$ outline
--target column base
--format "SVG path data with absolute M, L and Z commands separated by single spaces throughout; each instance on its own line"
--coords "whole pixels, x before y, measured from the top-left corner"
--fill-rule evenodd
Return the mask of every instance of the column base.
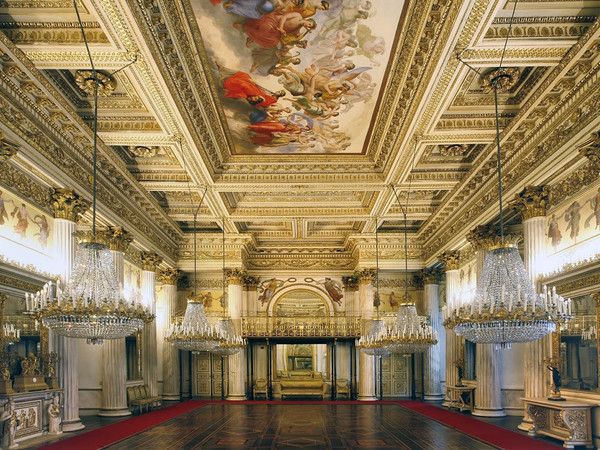
M 506 416 L 506 412 L 502 409 L 494 410 L 483 410 L 475 408 L 472 412 L 473 417 L 474 416 L 487 417 L 504 417 Z
M 246 396 L 244 395 L 230 395 L 225 399 L 228 401 L 242 401 L 246 400 Z
M 81 430 L 85 428 L 85 425 L 81 422 L 80 418 L 76 420 L 71 422 L 62 422 L 62 428 L 63 432 L 72 432 Z
M 120 407 L 122 408 L 106 409 L 100 409 L 99 413 L 97 415 L 101 417 L 120 417 L 132 415 L 132 412 L 126 407 Z
M 377 401 L 378 399 L 374 396 L 360 396 L 356 399 L 359 401 Z
M 427 394 L 424 396 L 424 400 L 429 401 L 440 401 L 445 400 L 445 398 L 443 394 Z
M 163 393 L 162 395 L 162 399 L 164 400 L 171 401 L 179 401 L 180 399 L 180 395 L 178 394 L 167 394 Z

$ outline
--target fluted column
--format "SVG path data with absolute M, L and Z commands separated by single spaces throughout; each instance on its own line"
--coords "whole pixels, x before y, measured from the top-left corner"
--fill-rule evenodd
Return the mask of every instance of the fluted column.
M 428 349 L 424 355 L 424 396 L 425 400 L 442 400 L 444 397 L 441 384 L 441 361 L 443 353 L 440 345 L 436 344 Z M 442 326 L 441 316 L 439 308 L 439 282 L 442 272 L 438 269 L 424 269 L 422 272 L 424 283 L 424 313 L 430 317 L 430 322 L 434 332 L 440 334 Z
M 501 354 L 499 349 L 497 349 L 495 344 L 477 344 L 476 353 L 476 372 L 477 386 L 475 392 L 475 407 L 472 414 L 476 416 L 493 417 L 502 417 L 506 415 L 502 405 L 501 378 Z M 494 234 L 488 227 L 479 227 L 470 232 L 467 238 L 476 249 L 476 276 L 479 280 L 485 259 L 486 250 L 490 245 L 494 238 Z
M 241 320 L 243 285 L 245 276 L 245 272 L 237 269 L 230 269 L 226 271 L 226 276 L 228 284 L 228 292 L 229 314 L 238 333 L 240 332 Z M 245 352 L 241 351 L 233 355 L 229 356 L 228 363 L 229 374 L 228 372 L 229 390 L 227 400 L 233 400 L 237 401 L 246 399 L 245 386 L 245 377 L 246 367 Z
M 132 415 L 127 405 L 126 384 L 127 379 L 126 366 L 126 357 L 125 338 L 119 339 L 105 339 L 102 350 L 103 359 L 102 370 L 102 399 L 101 408 L 98 414 L 100 416 L 114 417 Z M 110 227 L 97 233 L 110 247 L 117 277 L 120 286 L 124 285 L 124 253 L 133 239 L 122 227 Z
M 460 253 L 457 251 L 445 251 L 438 258 L 444 266 L 446 279 L 446 301 L 448 306 L 452 308 L 459 300 L 460 291 L 459 270 L 459 263 Z M 446 329 L 446 369 L 445 373 L 446 377 L 446 387 L 458 385 L 458 370 L 456 366 L 460 361 L 464 361 L 463 349 L 464 341 L 464 337 L 456 335 L 453 329 Z M 448 406 L 450 401 L 447 389 L 444 406 Z
M 545 254 L 546 211 L 550 198 L 550 186 L 527 186 L 521 193 L 517 194 L 512 206 L 520 212 L 523 222 L 524 248 L 524 264 L 531 282 L 535 287 Z M 524 373 L 524 397 L 542 397 L 547 395 L 550 382 L 550 374 L 543 361 L 551 357 L 551 335 L 547 335 L 539 340 L 525 344 Z M 523 420 L 518 428 L 525 431 L 530 431 L 533 427 L 533 422 L 525 409 Z
M 144 380 L 150 391 L 150 396 L 158 396 L 158 370 L 157 352 L 156 321 L 155 320 L 144 325 L 142 341 L 142 367 Z M 142 297 L 144 302 L 149 308 L 152 314 L 156 315 L 155 289 L 156 275 L 156 270 L 162 259 L 154 252 L 141 251 L 142 265 Z
M 359 285 L 358 289 L 359 305 L 359 310 L 361 314 L 363 325 L 363 330 L 368 330 L 368 326 L 373 316 L 373 284 L 376 274 L 376 269 L 365 269 L 356 272 L 355 275 L 358 280 Z M 359 366 L 358 395 L 358 400 L 365 401 L 371 401 L 376 400 L 375 393 L 375 357 L 360 351 L 358 360 Z
M 249 317 L 253 317 L 257 316 L 258 308 L 258 293 L 257 289 L 259 284 L 259 277 L 247 276 L 244 281 L 244 285 L 247 290 L 247 308 Z
M 352 317 L 358 315 L 356 306 L 357 300 L 356 301 L 357 294 L 359 287 L 358 279 L 354 276 L 347 277 L 342 277 L 344 288 L 345 310 L 345 316 Z
M 76 248 L 76 240 L 74 236 L 76 229 L 76 220 L 89 208 L 89 204 L 78 195 L 71 188 L 50 188 L 50 193 L 53 203 L 55 219 L 54 224 L 54 240 L 56 248 L 56 260 L 57 268 L 63 281 L 68 282 L 72 271 Z M 62 429 L 66 432 L 80 430 L 84 428 L 79 415 L 79 384 L 78 361 L 78 347 L 76 339 L 63 337 L 50 332 L 50 338 L 52 349 L 60 357 L 57 366 L 57 376 L 58 382 L 63 391 L 63 414 Z
M 179 350 L 166 341 L 163 346 L 163 389 L 162 398 L 166 400 L 180 400 L 180 375 Z M 159 270 L 158 275 L 159 282 L 162 283 L 162 292 L 164 296 L 164 307 L 165 311 L 163 329 L 168 329 L 176 312 L 177 300 L 177 282 L 182 275 L 181 270 L 168 268 L 170 269 Z

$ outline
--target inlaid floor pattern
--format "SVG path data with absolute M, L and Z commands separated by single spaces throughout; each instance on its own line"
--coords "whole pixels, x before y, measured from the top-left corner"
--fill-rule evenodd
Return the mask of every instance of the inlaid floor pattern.
M 487 449 L 495 448 L 454 429 L 397 405 L 364 405 L 338 404 L 332 405 L 208 404 L 138 434 L 109 447 L 111 449 L 198 449 L 251 448 L 262 449 L 285 448 L 320 448 L 358 449 L 369 448 L 422 449 L 462 449 L 466 448 Z

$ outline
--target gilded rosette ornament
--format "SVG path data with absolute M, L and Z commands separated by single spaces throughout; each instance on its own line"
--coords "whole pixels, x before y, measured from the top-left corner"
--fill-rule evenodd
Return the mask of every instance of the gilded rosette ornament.
M 116 84 L 113 78 L 109 76 L 96 71 L 96 78 L 94 78 L 94 72 L 90 70 L 78 70 L 75 75 L 75 82 L 78 87 L 87 94 L 93 96 L 96 94 L 96 83 L 97 85 L 97 92 L 98 96 L 109 96 L 115 91 Z
M 444 265 L 444 270 L 446 271 L 455 270 L 459 270 L 460 258 L 460 253 L 457 249 L 453 251 L 445 251 L 438 256 L 438 260 Z
M 183 272 L 181 270 L 172 268 L 168 268 L 164 269 L 159 269 L 157 273 L 157 277 L 159 282 L 164 285 L 177 285 L 178 280 L 183 276 Z
M 58 188 L 50 187 L 50 194 L 54 211 L 54 217 L 58 219 L 64 219 L 75 222 L 89 209 L 90 203 L 74 192 L 73 188 Z
M 241 269 L 233 268 L 235 269 L 225 269 L 225 273 L 226 281 L 227 285 L 231 284 L 236 285 L 244 285 L 247 276 L 247 272 Z
M 13 143 L 9 140 L 5 139 L 3 133 L 0 132 L 0 163 L 4 162 L 13 156 L 17 154 L 18 150 L 17 144 Z
M 372 284 L 375 282 L 377 275 L 377 270 L 372 268 L 367 269 L 362 269 L 355 271 L 354 276 L 358 281 L 359 284 Z
M 155 271 L 162 261 L 162 258 L 155 252 L 141 251 L 142 269 L 145 271 Z
M 125 253 L 133 240 L 131 234 L 119 226 L 109 226 L 105 229 L 97 232 L 101 236 L 103 243 L 109 246 L 110 250 L 117 251 Z
M 547 209 L 551 200 L 551 189 L 549 185 L 533 186 L 531 185 L 524 188 L 520 193 L 516 195 L 510 206 L 520 212 L 523 221 L 537 217 L 546 217 Z

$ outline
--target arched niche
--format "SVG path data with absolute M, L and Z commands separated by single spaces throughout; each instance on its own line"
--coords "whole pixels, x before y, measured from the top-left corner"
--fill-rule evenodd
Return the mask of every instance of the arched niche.
M 267 312 L 269 317 L 284 316 L 286 315 L 281 313 L 286 302 L 292 303 L 296 301 L 300 303 L 305 302 L 307 305 L 307 310 L 316 308 L 322 303 L 323 309 L 321 313 L 311 315 L 316 316 L 325 317 L 334 315 L 334 305 L 325 292 L 315 287 L 308 285 L 294 285 L 282 289 L 273 296 L 270 301 L 267 308 Z M 302 317 L 308 317 L 308 314 L 293 314 Z

